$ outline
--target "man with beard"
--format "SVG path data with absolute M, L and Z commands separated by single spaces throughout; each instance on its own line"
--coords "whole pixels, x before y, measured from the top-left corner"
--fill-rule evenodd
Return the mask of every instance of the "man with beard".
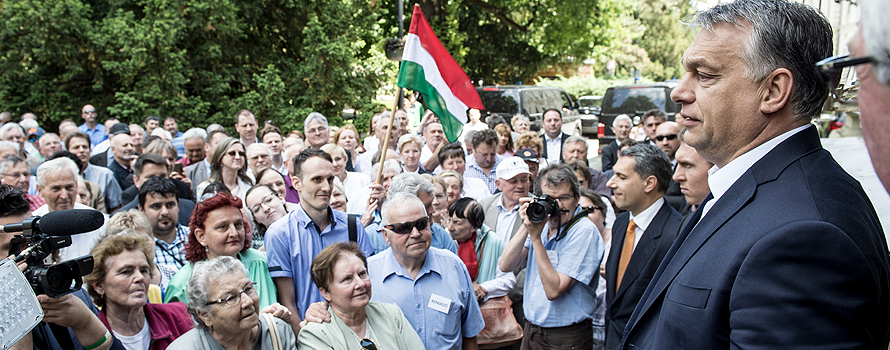
M 154 257 L 154 261 L 169 279 L 186 263 L 184 247 L 189 234 L 189 228 L 179 223 L 179 201 L 176 187 L 171 179 L 163 177 L 149 177 L 139 189 L 139 211 L 147 216 L 151 225 L 156 247 Z

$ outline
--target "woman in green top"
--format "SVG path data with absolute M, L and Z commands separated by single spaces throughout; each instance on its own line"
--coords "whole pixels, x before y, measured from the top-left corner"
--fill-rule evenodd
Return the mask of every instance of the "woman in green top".
M 187 303 L 186 289 L 195 263 L 221 256 L 229 256 L 238 259 L 248 270 L 248 278 L 255 283 L 261 309 L 277 302 L 277 292 L 268 270 L 267 260 L 262 253 L 250 247 L 251 233 L 245 231 L 246 225 L 241 213 L 242 201 L 225 192 L 219 192 L 211 197 L 198 202 L 195 207 L 189 226 L 190 228 L 189 239 L 185 246 L 187 264 L 182 267 L 169 282 L 163 302 L 181 301 Z
M 331 315 L 331 323 L 309 323 L 300 330 L 297 338 L 299 349 L 332 349 L 336 350 L 363 349 L 403 349 L 407 350 L 424 349 L 424 344 L 398 306 L 393 304 L 371 302 L 371 286 L 367 268 L 367 260 L 354 242 L 341 242 L 329 245 L 314 258 L 311 267 L 312 280 L 318 286 L 322 295 L 329 304 L 328 311 Z

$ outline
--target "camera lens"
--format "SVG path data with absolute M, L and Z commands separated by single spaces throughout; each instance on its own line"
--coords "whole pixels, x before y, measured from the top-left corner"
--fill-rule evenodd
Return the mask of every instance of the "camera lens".
M 550 207 L 548 203 L 543 201 L 535 201 L 531 203 L 530 202 L 527 212 L 530 221 L 534 223 L 538 223 L 545 220 L 550 211 Z

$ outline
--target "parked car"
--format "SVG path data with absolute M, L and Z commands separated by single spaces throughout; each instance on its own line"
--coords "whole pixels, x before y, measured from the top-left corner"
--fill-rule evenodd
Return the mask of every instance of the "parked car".
M 591 135 L 594 137 L 597 135 L 598 131 L 599 116 L 601 111 L 602 96 L 583 96 L 578 98 L 579 112 L 581 120 L 582 128 L 581 130 L 584 135 Z
M 608 88 L 603 98 L 599 121 L 605 125 L 605 140 L 600 140 L 601 144 L 607 143 L 614 139 L 614 135 L 610 127 L 615 117 L 621 114 L 626 114 L 632 118 L 639 117 L 648 110 L 657 108 L 663 110 L 667 115 L 667 120 L 671 121 L 675 120 L 675 114 L 680 111 L 680 105 L 670 100 L 670 94 L 676 84 L 666 83 L 658 83 L 654 84 L 621 86 Z
M 581 121 L 578 110 L 578 104 L 573 97 L 561 88 L 544 86 L 507 85 L 489 86 L 477 87 L 481 100 L 486 109 L 482 112 L 484 116 L 499 115 L 509 122 L 514 115 L 519 114 L 527 116 L 531 123 L 531 129 L 535 131 L 541 130 L 543 112 L 549 109 L 555 109 L 563 111 L 563 132 L 572 135 L 581 135 Z

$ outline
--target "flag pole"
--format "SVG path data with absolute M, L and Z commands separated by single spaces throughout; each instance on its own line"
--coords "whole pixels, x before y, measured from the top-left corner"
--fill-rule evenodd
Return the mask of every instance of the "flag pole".
M 394 121 L 396 119 L 395 114 L 398 111 L 399 101 L 402 91 L 402 87 L 398 87 L 395 96 L 395 101 L 392 114 L 391 114 L 387 131 L 385 136 L 383 145 L 381 151 L 381 155 L 379 163 L 380 165 L 378 170 L 376 179 L 375 184 L 382 184 L 382 174 L 384 167 L 384 163 L 386 159 L 386 154 L 388 149 L 388 145 L 390 141 L 390 136 Z M 379 124 L 377 127 L 380 128 Z

